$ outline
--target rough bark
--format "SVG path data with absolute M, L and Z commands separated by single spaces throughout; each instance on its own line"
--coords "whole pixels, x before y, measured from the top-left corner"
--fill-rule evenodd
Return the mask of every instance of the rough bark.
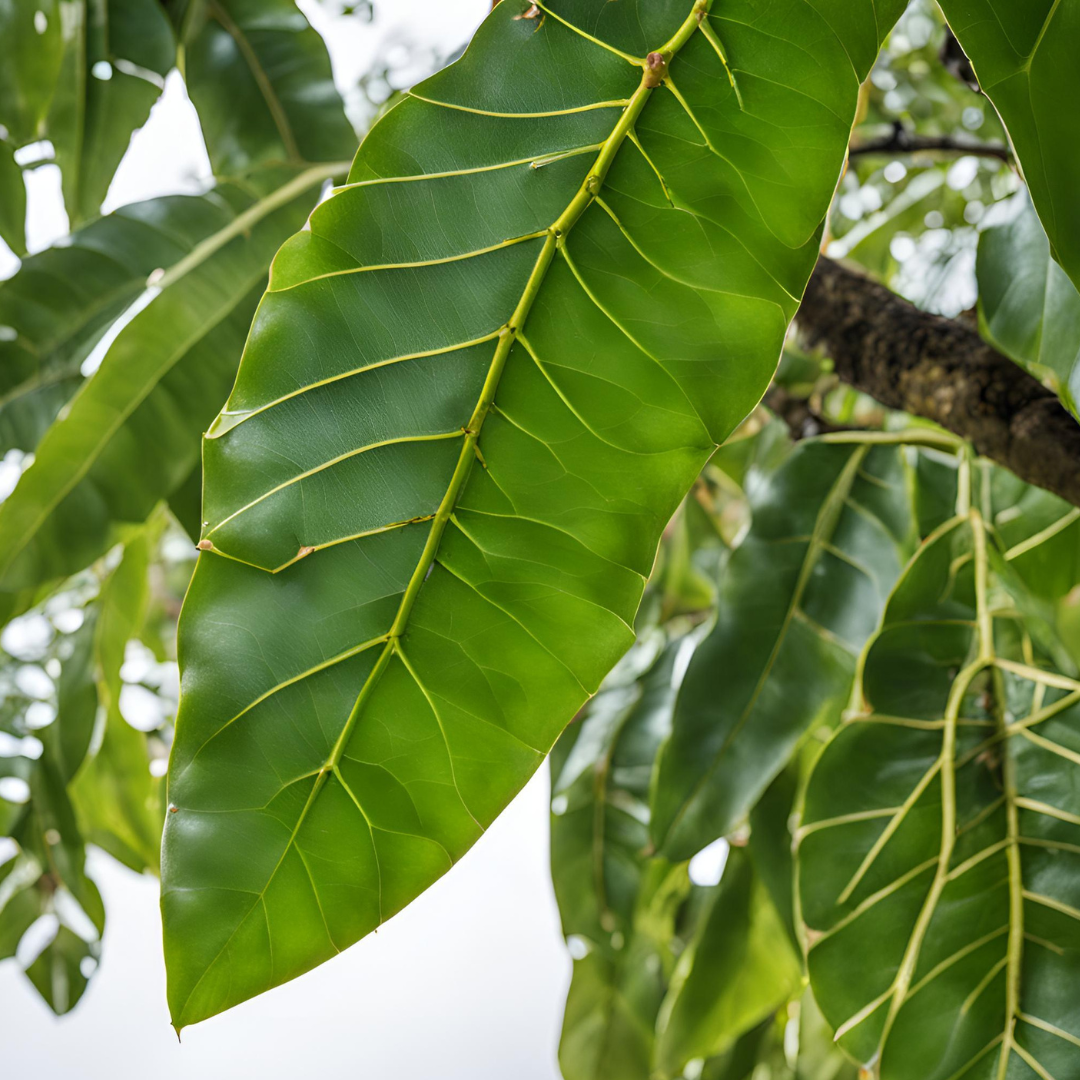
M 1003 465 L 1025 481 L 1049 490 L 1080 507 L 1080 426 L 1061 404 L 1055 394 L 960 322 L 927 314 L 863 275 L 822 256 L 811 279 L 798 316 L 798 329 L 807 346 L 820 348 L 833 360 L 838 377 L 888 407 L 930 419 L 972 443 L 979 453 Z

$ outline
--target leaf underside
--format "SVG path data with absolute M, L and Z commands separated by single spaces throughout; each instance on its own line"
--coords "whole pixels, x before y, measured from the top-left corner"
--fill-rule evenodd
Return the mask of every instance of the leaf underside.
M 842 1046 L 863 1063 L 880 1059 L 880 1080 L 994 1080 L 1075 1076 L 1080 1043 L 1075 991 L 1080 972 L 1080 681 L 1057 672 L 1047 656 L 1049 637 L 1036 638 L 1038 621 L 1017 615 L 1027 604 L 1006 562 L 997 554 L 977 512 L 945 523 L 917 554 L 890 602 L 883 628 L 868 650 L 862 679 L 867 711 L 846 723 L 823 753 L 808 786 L 799 842 L 800 893 L 813 991 Z
M 840 170 L 859 87 L 883 35 L 872 3 L 846 4 L 726 2 L 711 16 L 687 0 L 561 0 L 540 12 L 510 0 L 496 8 L 461 61 L 419 87 L 370 133 L 343 187 L 277 256 L 231 398 L 206 439 L 203 551 L 181 621 L 182 703 L 173 753 L 163 863 L 163 909 L 171 1011 L 177 1027 L 200 1020 L 306 971 L 377 927 L 451 867 L 533 773 L 565 724 L 633 639 L 631 625 L 662 529 L 708 456 L 761 397 L 816 255 L 821 223 Z M 666 47 L 671 69 L 656 89 L 643 57 Z

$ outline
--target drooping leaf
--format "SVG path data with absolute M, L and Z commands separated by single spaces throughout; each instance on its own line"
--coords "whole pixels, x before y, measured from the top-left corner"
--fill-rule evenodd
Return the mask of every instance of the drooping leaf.
M 0 237 L 16 255 L 23 256 L 26 252 L 25 220 L 26 216 L 26 191 L 21 169 L 14 159 L 14 145 L 0 138 Z
M 563 737 L 573 741 L 568 752 L 561 752 L 562 740 L 553 755 L 551 852 L 553 881 L 565 935 L 588 952 L 575 960 L 560 1045 L 560 1066 L 565 1080 L 646 1080 L 652 1075 L 655 1024 L 674 962 L 675 911 L 691 887 L 686 870 L 648 856 L 648 792 L 657 750 L 669 730 L 677 682 L 694 643 L 693 636 L 675 637 L 665 646 L 662 631 L 646 635 L 616 668 L 576 726 Z
M 0 5 L 0 125 L 7 129 L 11 142 L 18 147 L 39 138 L 40 128 L 55 88 L 63 57 L 61 0 L 1 0 Z
M 652 833 L 658 848 L 671 859 L 685 859 L 732 830 L 787 762 L 813 722 L 831 723 L 847 699 L 859 651 L 875 628 L 890 589 L 898 576 L 911 527 L 904 465 L 897 447 L 807 441 L 799 445 L 781 468 L 753 493 L 751 531 L 729 561 L 721 581 L 716 625 L 694 655 L 677 703 L 672 736 L 662 751 L 653 800 Z
M 98 703 L 95 681 L 94 641 L 96 628 L 96 613 L 92 609 L 80 628 L 71 635 L 56 683 L 57 697 L 57 718 L 39 734 L 46 752 L 55 764 L 63 783 L 69 783 L 81 767 L 90 748 L 94 732 Z
M 784 923 L 744 849 L 732 848 L 719 885 L 715 886 L 701 929 L 679 961 L 660 1021 L 656 1060 L 660 1076 L 679 1077 L 688 1061 L 721 1055 L 730 1050 L 741 1036 L 769 1017 L 795 994 L 802 982 L 802 962 L 784 930 Z
M 213 195 L 184 204 L 177 212 L 214 227 L 163 275 L 153 278 L 141 309 L 116 336 L 97 371 L 74 398 L 63 419 L 53 424 L 37 449 L 36 458 L 0 511 L 0 588 L 15 591 L 74 574 L 123 536 L 124 527 L 143 523 L 155 506 L 186 480 L 198 461 L 199 441 L 233 379 L 249 320 L 265 282 L 266 267 L 281 240 L 302 222 L 329 170 L 321 167 L 286 180 L 280 175 L 265 178 L 262 198 L 230 186 L 218 186 Z M 133 282 L 126 273 L 121 280 L 125 292 Z M 146 215 L 157 225 L 156 209 Z
M 163 876 L 165 942 L 173 1022 L 191 1024 L 309 969 L 375 928 L 451 867 L 524 783 L 567 722 L 634 638 L 630 628 L 662 529 L 711 452 L 757 402 L 776 364 L 786 325 L 815 260 L 823 216 L 839 172 L 859 89 L 897 4 L 854 3 L 822 14 L 803 0 L 725 3 L 710 15 L 708 0 L 562 0 L 538 9 L 505 1 L 493 11 L 462 60 L 416 89 L 367 136 L 346 186 L 278 256 L 231 399 L 207 438 L 204 548 L 181 623 L 184 698 L 172 756 Z
M 1080 292 L 1051 255 L 1047 234 L 1027 198 L 1011 221 L 985 229 L 980 238 L 977 265 L 980 322 L 984 335 L 998 348 L 1041 379 L 1049 379 L 1066 406 L 1077 415 L 1080 396 Z
M 69 787 L 85 837 L 136 871 L 157 870 L 164 808 L 161 781 L 151 776 L 146 736 L 129 725 L 120 712 L 121 670 L 128 642 L 137 635 L 146 614 L 151 528 L 127 545 L 123 558 L 102 589 L 93 639 L 98 690 L 105 717 L 99 745 Z
M 1052 639 L 1024 610 L 1022 591 L 974 511 L 945 524 L 917 553 L 891 599 L 881 631 L 869 648 L 860 685 L 866 712 L 847 721 L 819 759 L 806 794 L 798 855 L 801 899 L 813 991 L 842 1046 L 862 1063 L 876 1062 L 881 1080 L 945 1080 L 952 1077 L 1069 1076 L 1075 1075 L 1080 1032 L 1075 1006 L 1080 967 L 1080 784 L 1080 682 L 1052 668 L 1039 644 Z
M 1048 233 L 1054 257 L 1080 288 L 1080 204 L 1075 197 L 1076 179 L 1080 172 L 1080 130 L 1074 109 L 1062 105 L 1080 96 L 1080 72 L 1073 60 L 1080 35 L 1080 2 L 1071 0 L 940 0 L 942 9 L 975 70 L 980 86 L 1001 115 L 1017 154 L 1035 206 Z
M 299 165 L 338 161 L 353 154 L 357 140 L 344 114 L 342 101 L 334 85 L 327 48 L 292 0 L 171 0 L 169 7 L 183 47 L 183 72 L 191 99 L 199 114 L 209 156 L 216 176 L 234 178 L 266 164 Z
M 164 77 L 174 64 L 175 46 L 170 25 L 158 0 L 78 0 L 61 4 L 64 55 L 46 123 L 61 173 L 65 204 L 72 226 L 96 216 L 134 131 L 144 124 L 164 85 Z

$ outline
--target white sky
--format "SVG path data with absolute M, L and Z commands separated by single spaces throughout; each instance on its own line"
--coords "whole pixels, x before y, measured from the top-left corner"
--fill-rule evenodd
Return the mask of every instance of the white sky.
M 73 1015 L 57 1022 L 11 961 L 0 964 L 4 1075 L 59 1080 L 187 1079 L 272 1080 L 322 1074 L 369 1080 L 558 1080 L 555 1053 L 570 964 L 563 947 L 548 873 L 547 772 L 545 768 L 458 867 L 390 923 L 336 959 L 288 985 L 185 1032 L 180 1046 L 167 1020 L 156 880 L 137 877 L 99 854 L 90 866 L 104 893 L 108 915 L 103 964 Z M 389 57 L 402 40 L 447 51 L 466 39 L 490 6 L 488 0 L 381 0 L 375 25 L 329 19 L 312 0 L 302 0 L 302 6 L 327 37 L 339 83 L 346 90 L 379 52 Z M 198 190 L 210 172 L 193 112 L 175 75 L 147 126 L 136 137 L 110 192 L 107 208 L 156 195 Z M 30 250 L 46 247 L 66 231 L 57 170 L 48 166 L 28 174 Z M 17 263 L 0 242 L 0 278 L 13 272 Z

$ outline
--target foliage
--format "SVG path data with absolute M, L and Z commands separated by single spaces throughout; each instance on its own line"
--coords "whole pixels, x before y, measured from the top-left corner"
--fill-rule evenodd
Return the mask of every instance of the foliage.
M 76 1005 L 97 965 L 106 912 L 87 870 L 87 844 L 161 880 L 170 1008 L 179 1029 L 305 972 L 379 926 L 461 858 L 551 751 L 551 877 L 574 967 L 558 1058 L 566 1080 L 935 1080 L 1078 1077 L 1079 836 L 1080 509 L 1022 482 L 950 435 L 839 386 L 828 358 L 800 353 L 788 329 L 820 249 L 856 262 L 929 311 L 975 319 L 986 340 L 1050 385 L 1075 414 L 1079 349 L 1073 93 L 1077 0 L 941 0 L 974 71 L 968 70 L 930 0 L 620 0 L 503 0 L 458 60 L 390 104 L 357 153 L 324 43 L 290 0 L 40 0 L 35 7 L 0 2 L 0 238 L 24 255 L 24 170 L 54 154 L 73 233 L 0 283 L 0 448 L 10 480 L 0 519 L 0 828 L 12 856 L 0 865 L 0 959 L 13 958 L 56 1013 Z M 175 65 L 198 112 L 214 177 L 202 195 L 161 196 L 99 215 L 117 165 Z

